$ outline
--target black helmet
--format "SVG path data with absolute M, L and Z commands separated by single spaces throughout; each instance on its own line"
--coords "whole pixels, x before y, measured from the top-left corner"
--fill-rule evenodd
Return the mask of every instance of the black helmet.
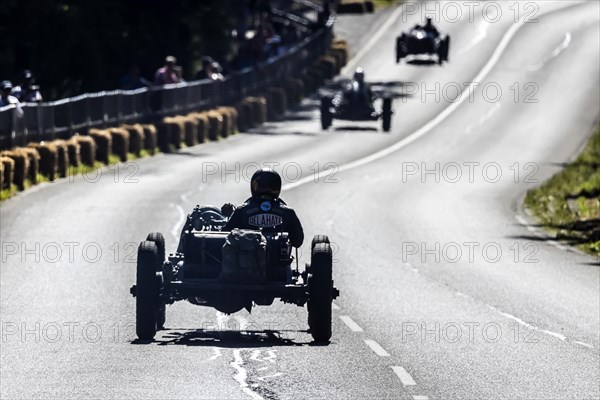
M 426 20 L 426 26 L 431 26 L 432 24 L 432 19 L 431 17 L 427 17 Z
M 269 169 L 261 169 L 254 173 L 251 179 L 251 190 L 252 196 L 262 196 L 266 195 L 274 198 L 278 198 L 281 191 L 282 181 L 280 175 L 276 171 Z

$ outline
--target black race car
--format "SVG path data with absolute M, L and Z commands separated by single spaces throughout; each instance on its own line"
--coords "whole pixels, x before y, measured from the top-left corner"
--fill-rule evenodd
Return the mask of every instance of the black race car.
M 347 79 L 333 82 L 319 90 L 320 98 L 320 116 L 322 129 L 327 130 L 332 124 L 334 119 L 352 121 L 376 121 L 381 119 L 383 131 L 389 132 L 391 128 L 392 116 L 394 112 L 392 108 L 392 104 L 394 95 L 381 88 L 375 83 L 367 83 L 360 85 L 354 80 Z M 381 99 L 379 108 L 376 108 L 375 103 L 377 99 Z
M 195 305 L 212 307 L 226 314 L 234 313 L 244 308 L 250 311 L 253 305 L 271 305 L 276 297 L 285 302 L 308 307 L 308 322 L 311 334 L 316 342 L 328 342 L 332 334 L 331 319 L 332 302 L 340 293 L 333 285 L 332 274 L 332 250 L 327 236 L 319 235 L 313 238 L 311 246 L 311 261 L 301 273 L 298 269 L 298 262 L 293 269 L 292 247 L 289 242 L 287 233 L 267 232 L 256 232 L 266 244 L 264 253 L 256 251 L 256 257 L 264 257 L 266 270 L 262 279 L 255 280 L 223 278 L 225 244 L 230 232 L 221 231 L 228 219 L 218 208 L 209 206 L 197 206 L 190 215 L 181 236 L 178 252 L 165 257 L 165 242 L 162 233 L 152 233 L 138 246 L 136 283 L 131 289 L 131 293 L 136 299 L 136 332 L 139 339 L 148 341 L 153 339 L 157 331 L 163 328 L 165 321 L 166 305 L 185 299 Z
M 408 32 L 404 33 L 397 37 L 396 42 L 396 63 L 399 63 L 401 59 L 405 58 L 410 55 L 436 55 L 438 63 L 441 65 L 448 60 L 450 41 L 450 36 L 440 34 L 437 29 L 429 25 L 422 26 L 418 24 Z

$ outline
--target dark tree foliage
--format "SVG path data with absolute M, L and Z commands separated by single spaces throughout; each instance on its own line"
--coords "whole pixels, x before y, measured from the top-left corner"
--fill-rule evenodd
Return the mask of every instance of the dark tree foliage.
M 117 88 L 119 80 L 133 63 L 140 65 L 143 76 L 151 80 L 156 69 L 162 66 L 166 55 L 175 55 L 184 72 L 184 78 L 191 79 L 201 57 L 205 54 L 222 61 L 231 54 L 232 46 L 229 33 L 236 22 L 237 8 L 243 6 L 244 0 L 2 0 L 0 11 L 0 79 L 9 79 L 18 84 L 23 69 L 32 69 L 46 99 L 56 99 L 83 93 Z

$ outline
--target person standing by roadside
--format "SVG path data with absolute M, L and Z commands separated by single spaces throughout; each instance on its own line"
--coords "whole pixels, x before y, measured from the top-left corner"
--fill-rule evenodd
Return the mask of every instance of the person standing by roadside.
M 13 89 L 13 85 L 9 80 L 5 80 L 0 83 L 0 107 L 2 107 L 13 104 L 17 107 L 15 108 L 17 117 L 21 118 L 25 114 L 18 99 L 10 94 Z
M 39 89 L 39 86 L 34 84 L 35 82 L 34 76 L 30 70 L 24 70 L 23 75 L 23 80 L 21 85 L 15 87 L 12 91 L 12 95 L 17 98 L 21 102 L 42 102 L 43 100 L 42 96 Z
M 176 64 L 177 60 L 174 56 L 167 56 L 165 59 L 165 65 L 157 70 L 155 75 L 154 82 L 157 85 L 162 85 L 175 83 L 179 83 L 181 80 L 176 68 Z

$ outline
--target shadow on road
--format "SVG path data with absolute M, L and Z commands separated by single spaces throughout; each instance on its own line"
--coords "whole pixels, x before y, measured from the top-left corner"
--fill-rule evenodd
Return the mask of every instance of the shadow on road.
M 180 329 L 166 329 L 152 342 L 159 345 L 211 346 L 212 347 L 235 348 L 291 346 L 307 346 L 320 345 L 310 341 L 299 340 L 299 336 L 304 336 L 308 332 L 305 330 L 259 330 L 255 331 L 249 330 L 240 331 L 232 330 L 204 330 L 200 329 L 191 331 Z M 133 344 L 145 344 L 149 342 L 134 341 Z

